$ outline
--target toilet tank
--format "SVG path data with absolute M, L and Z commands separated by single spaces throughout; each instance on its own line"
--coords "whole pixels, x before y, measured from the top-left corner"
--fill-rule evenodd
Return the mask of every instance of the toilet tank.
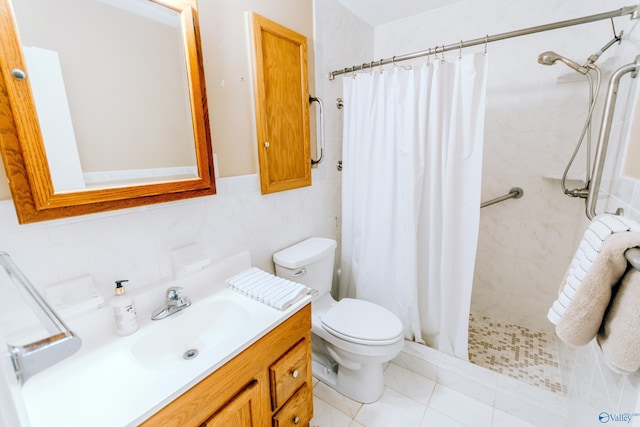
M 275 264 L 276 275 L 305 285 L 319 291 L 321 296 L 331 291 L 334 263 L 336 245 L 336 241 L 331 239 L 314 237 L 303 241 L 278 252 L 273 255 L 273 260 Z

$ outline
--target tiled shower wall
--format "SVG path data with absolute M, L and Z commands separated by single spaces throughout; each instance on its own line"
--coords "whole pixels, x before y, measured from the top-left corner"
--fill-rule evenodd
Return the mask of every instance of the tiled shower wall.
M 552 50 L 582 63 L 613 37 L 610 21 L 601 22 L 516 38 L 489 44 L 490 67 L 487 98 L 482 198 L 486 200 L 508 193 L 513 186 L 524 189 L 524 197 L 487 207 L 482 210 L 472 307 L 475 313 L 541 330 L 552 331 L 545 313 L 553 300 L 585 225 L 584 201 L 562 195 L 559 179 L 578 139 L 587 111 L 588 84 L 587 79 L 560 63 L 550 67 L 537 64 L 537 57 L 542 52 Z M 387 57 L 454 42 L 587 15 L 625 6 L 626 1 L 601 2 L 596 0 L 561 2 L 552 0 L 516 2 L 492 1 L 484 2 L 461 1 L 435 11 L 376 28 L 374 58 Z M 632 61 L 637 50 L 629 40 L 606 51 L 597 63 L 604 71 L 603 89 L 610 73 L 622 64 Z M 616 20 L 617 32 L 624 30 L 626 39 L 634 22 L 625 17 Z M 571 173 L 574 177 L 584 176 L 584 158 L 579 156 Z M 483 46 L 465 49 L 465 53 L 483 51 Z M 595 123 L 600 123 L 601 108 L 594 113 Z M 446 60 L 454 60 L 457 53 L 445 53 Z M 575 181 L 569 183 L 571 189 L 581 184 Z M 594 129 L 593 145 L 597 138 L 597 125 Z
M 583 200 L 562 195 L 559 179 L 576 144 L 586 116 L 588 103 L 588 84 L 585 78 L 560 63 L 550 67 L 537 64 L 537 56 L 550 49 L 581 63 L 613 37 L 611 22 L 601 22 L 531 35 L 489 44 L 490 65 L 486 112 L 482 199 L 486 200 L 508 193 L 511 187 L 522 187 L 524 197 L 484 208 L 482 212 L 471 310 L 476 314 L 554 334 L 545 314 L 554 300 L 562 278 L 587 224 Z M 626 1 L 561 1 L 553 0 L 512 2 L 489 0 L 481 3 L 464 0 L 431 12 L 376 28 L 374 58 L 384 58 L 450 43 L 593 14 L 627 6 Z M 633 411 L 640 384 L 637 375 L 625 377 L 613 373 L 604 365 L 598 349 L 592 345 L 576 349 L 561 345 L 560 358 L 567 394 L 569 426 L 599 425 L 597 416 L 600 411 Z M 627 75 L 621 83 L 598 212 L 624 207 L 627 216 L 640 219 L 640 181 L 618 177 L 637 87 Z M 624 31 L 623 42 L 610 48 L 597 62 L 603 73 L 600 103 L 594 114 L 593 147 L 597 140 L 608 78 L 618 67 L 633 61 L 638 52 L 640 33 L 634 30 L 635 22 L 625 17 L 615 19 L 616 32 Z M 578 156 L 570 175 L 573 179 L 584 177 L 584 156 Z M 483 51 L 483 46 L 465 49 L 465 53 Z M 456 51 L 444 54 L 447 60 L 455 60 Z M 573 189 L 582 183 L 574 180 L 567 185 Z

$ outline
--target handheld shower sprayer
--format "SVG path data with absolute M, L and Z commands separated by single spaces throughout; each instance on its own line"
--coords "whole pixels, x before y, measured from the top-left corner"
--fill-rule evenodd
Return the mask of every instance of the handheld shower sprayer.
M 566 65 L 584 75 L 585 75 L 590 71 L 586 66 L 582 66 L 576 62 L 560 55 L 555 52 L 551 51 L 547 51 L 542 53 L 538 57 L 538 63 L 544 65 L 554 65 L 557 61 L 561 61 Z
M 583 75 L 587 78 L 589 85 L 589 106 L 587 116 L 581 133 L 572 155 L 564 171 L 561 181 L 561 187 L 564 193 L 570 197 L 588 198 L 591 178 L 591 134 L 592 118 L 600 86 L 601 78 L 601 70 L 594 64 L 605 51 L 616 43 L 620 43 L 622 38 L 622 31 L 619 36 L 614 33 L 614 38 L 604 45 L 600 50 L 589 56 L 586 62 L 582 65 L 557 53 L 552 51 L 548 51 L 541 53 L 538 57 L 538 63 L 545 65 L 552 65 L 559 61 Z M 585 180 L 584 186 L 580 188 L 570 189 L 566 188 L 567 175 L 585 138 L 586 136 L 586 157 Z M 592 70 L 596 77 L 595 89 L 593 83 Z
M 544 65 L 554 65 L 558 60 L 581 74 L 586 75 L 590 70 L 595 68 L 595 63 L 604 52 L 616 43 L 621 43 L 623 32 L 617 35 L 600 49 L 589 57 L 584 65 L 582 65 L 553 51 L 545 51 L 538 56 L 538 63 Z

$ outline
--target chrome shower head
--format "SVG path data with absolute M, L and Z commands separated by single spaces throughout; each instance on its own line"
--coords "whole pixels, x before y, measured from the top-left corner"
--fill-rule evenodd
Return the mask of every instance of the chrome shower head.
M 589 70 L 589 69 L 583 66 L 572 60 L 562 56 L 552 51 L 547 51 L 542 53 L 538 57 L 538 63 L 545 65 L 551 65 L 555 64 L 558 60 L 562 62 L 566 65 L 582 74 L 586 74 Z

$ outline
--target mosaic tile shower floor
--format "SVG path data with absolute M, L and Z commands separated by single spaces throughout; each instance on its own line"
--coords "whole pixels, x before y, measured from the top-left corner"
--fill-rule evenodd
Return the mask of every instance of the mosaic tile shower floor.
M 562 378 L 558 362 L 558 357 L 553 336 L 549 339 L 546 333 L 534 330 L 471 313 L 469 320 L 469 359 L 471 363 L 517 379 L 531 385 L 556 393 L 564 393 Z

